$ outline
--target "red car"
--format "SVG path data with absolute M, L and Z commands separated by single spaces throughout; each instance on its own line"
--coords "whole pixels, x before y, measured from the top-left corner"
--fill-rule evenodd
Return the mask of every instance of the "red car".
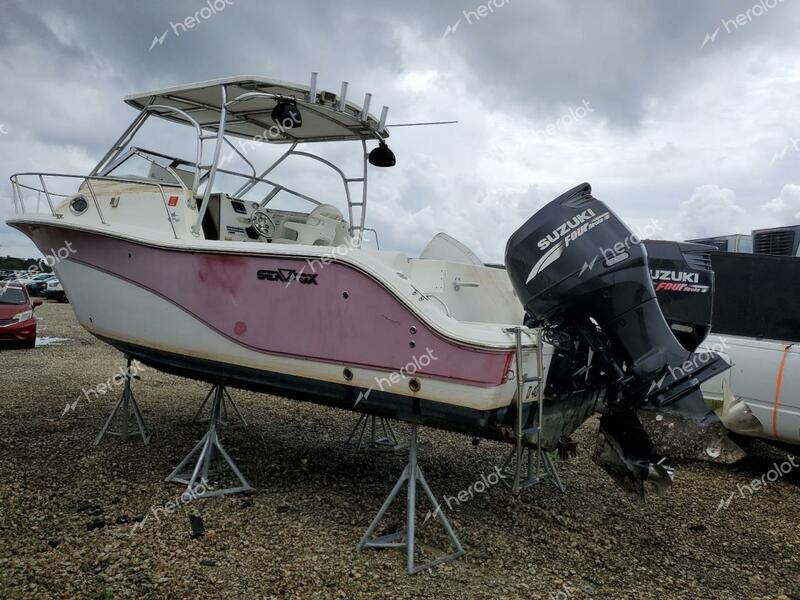
M 41 300 L 31 300 L 25 287 L 18 283 L 0 282 L 0 344 L 4 345 L 9 342 L 20 344 L 26 348 L 35 348 L 36 340 L 37 321 L 34 315 L 34 309 L 42 304 Z

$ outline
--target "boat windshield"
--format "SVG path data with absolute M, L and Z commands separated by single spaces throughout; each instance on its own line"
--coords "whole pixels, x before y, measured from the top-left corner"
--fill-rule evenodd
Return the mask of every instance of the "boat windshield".
M 187 160 L 132 146 L 128 155 L 107 171 L 104 176 L 181 185 L 176 176 L 191 190 L 194 183 L 195 163 Z M 242 173 L 220 169 L 214 181 L 212 193 L 225 193 L 232 197 L 245 200 L 260 201 L 275 187 Z M 209 172 L 208 168 L 201 168 L 196 194 L 203 195 L 208 182 Z M 253 186 L 246 194 L 239 193 L 245 185 L 252 182 Z
M 139 151 L 134 151 L 112 168 L 104 175 L 128 179 L 137 179 L 175 185 L 181 185 L 181 181 L 176 176 L 169 166 L 170 161 L 162 157 L 146 154 Z
M 26 298 L 21 288 L 15 287 L 8 287 L 4 288 L 0 285 L 0 305 L 22 305 L 26 304 Z
M 300 193 L 284 184 L 280 184 L 253 174 L 247 174 L 219 167 L 213 182 L 212 193 L 224 193 L 232 198 L 266 204 L 270 202 L 273 207 L 280 205 L 281 209 L 307 213 L 322 202 L 312 196 Z M 188 190 L 194 188 L 195 162 L 135 146 L 131 146 L 127 154 L 104 173 L 105 176 L 172 184 L 179 178 Z M 202 197 L 208 184 L 210 172 L 209 168 L 200 168 L 197 188 L 195 195 Z M 282 192 L 281 198 L 274 198 Z

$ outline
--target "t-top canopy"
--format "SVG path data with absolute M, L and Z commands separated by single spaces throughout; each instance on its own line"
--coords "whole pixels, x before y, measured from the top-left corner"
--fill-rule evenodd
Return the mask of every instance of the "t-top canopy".
M 388 131 L 381 129 L 381 123 L 368 112 L 369 94 L 365 100 L 366 109 L 347 101 L 342 102 L 342 95 L 346 95 L 347 84 L 343 83 L 340 95 L 324 91 L 313 91 L 314 98 L 309 98 L 310 86 L 251 76 L 238 76 L 175 87 L 127 96 L 124 102 L 140 110 L 152 105 L 151 112 L 165 119 L 194 126 L 193 118 L 202 128 L 217 131 L 219 127 L 221 108 L 223 104 L 222 87 L 226 92 L 226 107 L 225 134 L 248 139 L 257 138 L 270 143 L 284 143 L 377 139 L 388 137 Z M 303 124 L 289 128 L 283 127 L 271 118 L 272 111 L 281 100 L 296 101 Z M 167 110 L 165 106 L 183 111 L 179 112 Z M 312 87 L 315 87 L 315 76 L 312 76 Z

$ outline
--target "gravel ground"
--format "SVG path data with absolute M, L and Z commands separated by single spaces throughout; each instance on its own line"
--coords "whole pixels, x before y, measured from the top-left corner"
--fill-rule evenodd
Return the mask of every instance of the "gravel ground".
M 732 468 L 693 463 L 676 465 L 676 482 L 669 496 L 649 498 L 644 506 L 633 505 L 590 460 L 597 423 L 592 419 L 578 433 L 578 457 L 557 463 L 569 490 L 563 496 L 550 486 L 529 490 L 515 498 L 500 484 L 446 509 L 468 554 L 458 560 L 413 577 L 405 575 L 405 556 L 398 550 L 355 550 L 356 544 L 404 467 L 404 455 L 349 451 L 342 444 L 355 420 L 352 414 L 309 404 L 231 390 L 251 426 L 229 425 L 222 430 L 223 443 L 257 491 L 253 495 L 180 502 L 181 487 L 163 480 L 205 431 L 191 420 L 207 390 L 203 385 L 145 369 L 134 390 L 155 438 L 147 449 L 134 440 L 107 439 L 98 447 L 91 445 L 120 389 L 90 401 L 82 400 L 62 418 L 66 404 L 115 375 L 124 364 L 121 355 L 81 330 L 69 306 L 47 303 L 38 310 L 44 335 L 70 338 L 64 344 L 0 352 L 0 598 L 239 597 L 280 598 L 688 598 L 800 598 L 800 468 L 752 493 L 742 487 L 774 468 L 772 462 L 751 458 Z M 463 436 L 422 429 L 421 467 L 437 495 L 455 496 L 501 464 L 507 447 L 484 441 L 475 446 Z M 418 525 L 421 544 L 447 547 L 434 520 Z M 203 517 L 205 535 L 191 539 L 190 514 Z M 387 533 L 402 519 L 402 500 L 385 519 Z M 152 513 L 170 500 L 179 506 L 173 513 Z M 132 519 L 149 515 L 138 527 Z

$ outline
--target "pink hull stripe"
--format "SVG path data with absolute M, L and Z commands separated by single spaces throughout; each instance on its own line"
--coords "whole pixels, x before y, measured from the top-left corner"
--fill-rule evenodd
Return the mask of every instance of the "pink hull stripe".
M 493 387 L 504 382 L 510 352 L 467 348 L 434 333 L 392 294 L 371 278 L 357 269 L 338 263 L 323 265 L 315 262 L 315 283 L 274 281 L 273 276 L 262 271 L 295 270 L 314 275 L 312 268 L 304 259 L 170 250 L 135 243 L 107 236 L 57 227 L 24 225 L 20 227 L 45 252 L 71 242 L 74 252 L 70 259 L 104 271 L 152 291 L 180 307 L 223 335 L 242 345 L 266 353 L 291 356 L 394 372 L 414 361 L 420 366 L 419 375 L 453 379 Z M 435 359 L 423 359 L 426 354 Z

